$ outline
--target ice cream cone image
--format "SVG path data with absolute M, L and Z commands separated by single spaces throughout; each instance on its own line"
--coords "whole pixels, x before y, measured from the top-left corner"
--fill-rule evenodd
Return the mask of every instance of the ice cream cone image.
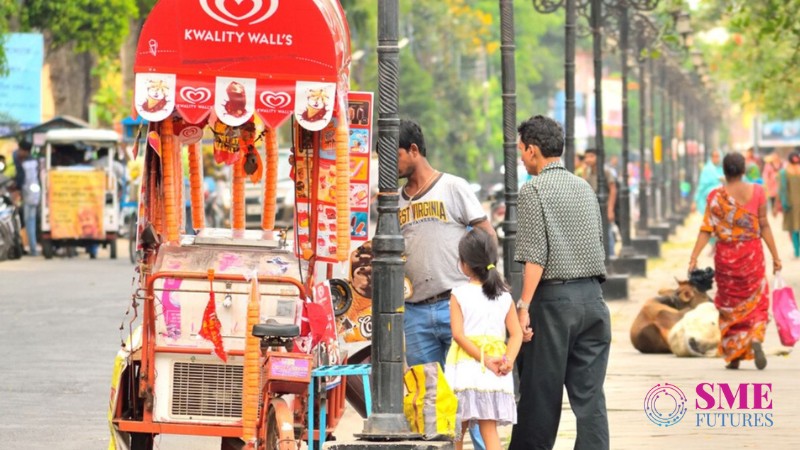
M 306 110 L 302 114 L 303 119 L 310 122 L 315 122 L 324 119 L 327 113 L 327 106 L 329 99 L 327 94 L 324 89 L 308 89 Z
M 142 105 L 142 110 L 153 113 L 163 110 L 166 106 L 167 102 L 167 95 L 169 88 L 163 80 L 149 80 L 147 86 L 146 93 L 147 93 L 145 102 Z

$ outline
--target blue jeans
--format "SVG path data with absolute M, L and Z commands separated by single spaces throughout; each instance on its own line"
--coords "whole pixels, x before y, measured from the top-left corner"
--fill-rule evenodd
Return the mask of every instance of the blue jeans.
M 433 304 L 419 305 L 406 303 L 404 317 L 405 341 L 405 353 L 407 364 L 411 366 L 432 362 L 438 362 L 444 369 L 446 356 L 451 344 L 452 338 L 450 323 L 450 303 L 447 299 Z M 486 448 L 476 423 L 469 428 L 474 448 L 478 450 L 485 450 Z
M 28 238 L 30 251 L 29 250 L 31 256 L 38 256 L 36 233 L 37 229 L 37 219 L 38 205 L 33 205 L 23 204 L 23 213 L 25 220 L 25 227 Z

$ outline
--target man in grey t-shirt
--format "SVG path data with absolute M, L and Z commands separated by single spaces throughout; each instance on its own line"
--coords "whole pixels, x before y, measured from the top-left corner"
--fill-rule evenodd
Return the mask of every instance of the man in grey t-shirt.
M 407 359 L 409 366 L 438 361 L 444 366 L 445 357 L 451 341 L 449 309 L 450 290 L 460 284 L 467 283 L 467 279 L 458 268 L 458 242 L 470 226 L 482 227 L 494 237 L 494 232 L 480 203 L 465 180 L 433 169 L 427 160 L 423 134 L 420 126 L 411 121 L 403 120 L 400 125 L 398 164 L 399 177 L 409 180 L 400 192 L 399 213 L 400 228 L 405 239 L 406 249 L 405 272 L 411 283 L 413 291 L 406 303 L 405 324 Z
M 401 120 L 398 155 L 398 176 L 408 180 L 400 192 L 399 211 L 400 228 L 405 240 L 406 263 L 404 272 L 411 282 L 413 292 L 405 305 L 404 324 L 407 364 L 411 366 L 438 361 L 443 368 L 452 339 L 449 308 L 450 290 L 469 280 L 458 268 L 458 243 L 469 227 L 481 227 L 494 237 L 495 233 L 480 203 L 464 179 L 437 171 L 429 164 L 423 134 L 419 125 L 409 120 Z M 476 428 L 470 430 L 476 450 L 485 448 Z

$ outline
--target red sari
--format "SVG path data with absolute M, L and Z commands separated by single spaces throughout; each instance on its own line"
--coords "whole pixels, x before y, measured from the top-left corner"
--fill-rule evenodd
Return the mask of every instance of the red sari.
M 722 186 L 709 193 L 708 205 L 701 230 L 714 234 L 718 238 L 715 256 L 715 280 L 717 284 L 717 291 L 714 302 L 720 314 L 720 326 L 722 337 L 720 348 L 727 362 L 739 359 L 753 359 L 752 340 L 763 342 L 768 318 L 769 294 L 758 214 L 759 207 L 766 202 L 763 189 L 755 184 L 752 199 L 745 205 L 740 205 Z

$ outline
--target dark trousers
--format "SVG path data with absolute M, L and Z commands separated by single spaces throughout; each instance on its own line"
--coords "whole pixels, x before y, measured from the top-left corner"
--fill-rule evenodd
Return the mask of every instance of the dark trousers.
M 518 405 L 518 422 L 513 428 L 509 450 L 553 449 L 560 421 L 564 385 L 567 391 L 572 409 L 577 419 L 577 438 L 574 449 L 609 449 L 609 437 L 607 413 L 603 388 L 609 355 L 611 336 L 609 310 L 603 299 L 599 281 L 591 279 L 558 285 L 539 285 L 530 308 L 531 323 L 534 333 L 532 341 L 523 344 L 517 366 L 520 379 L 520 399 Z

